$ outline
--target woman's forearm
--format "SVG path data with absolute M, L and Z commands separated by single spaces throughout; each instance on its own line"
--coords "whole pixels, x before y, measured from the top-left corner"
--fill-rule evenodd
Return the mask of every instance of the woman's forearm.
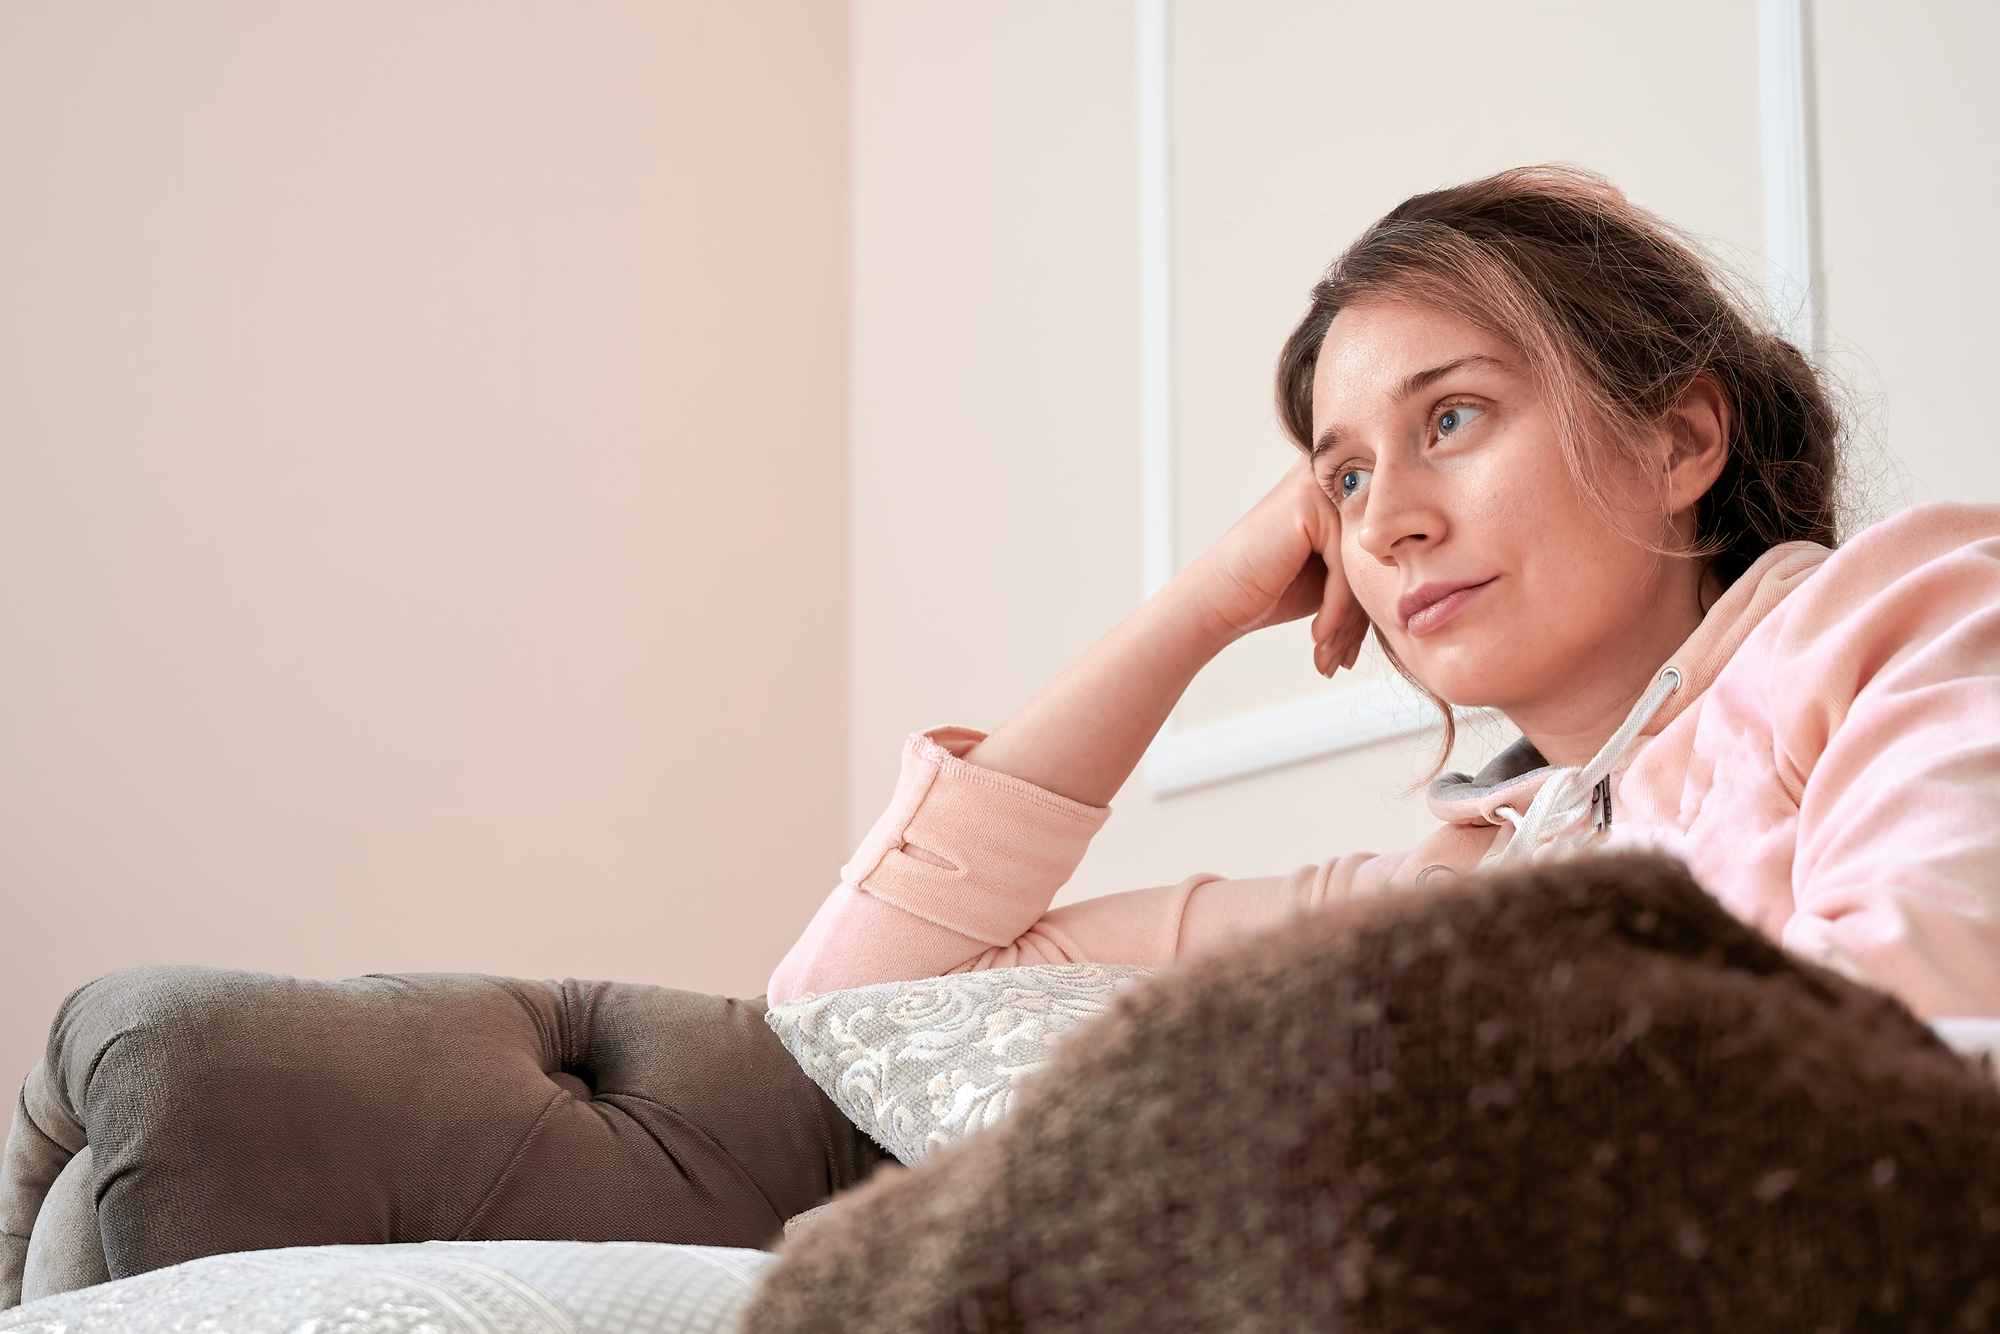
M 1004 724 L 963 756 L 968 762 L 1013 776 L 1092 807 L 1107 805 L 1132 772 L 1194 676 L 1237 635 L 1218 626 L 1185 573 L 1161 589 L 1087 651 Z
M 1088 806 L 1106 806 L 1133 770 L 1192 679 L 1226 645 L 1249 631 L 1318 613 L 1314 621 L 1315 665 L 1329 676 L 1339 665 L 1351 665 L 1368 623 L 1338 570 L 1339 516 L 1302 457 L 1256 506 L 1195 561 L 1097 643 L 995 732 L 964 755 L 965 761 L 1005 773 Z

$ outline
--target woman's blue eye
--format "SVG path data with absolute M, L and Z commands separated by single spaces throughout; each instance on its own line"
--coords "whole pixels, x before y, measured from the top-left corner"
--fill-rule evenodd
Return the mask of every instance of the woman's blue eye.
M 1481 409 L 1460 407 L 1449 409 L 1441 414 L 1438 421 L 1438 433 L 1441 438 L 1455 433 L 1480 413 Z
M 1358 493 L 1366 484 L 1371 474 L 1367 471 L 1356 469 L 1346 469 L 1341 472 L 1336 479 L 1337 498 L 1345 500 Z

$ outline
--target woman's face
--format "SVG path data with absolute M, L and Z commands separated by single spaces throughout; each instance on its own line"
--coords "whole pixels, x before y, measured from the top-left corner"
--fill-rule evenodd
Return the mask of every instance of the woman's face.
M 1343 308 L 1333 321 L 1316 364 L 1313 469 L 1341 515 L 1341 561 L 1356 597 L 1407 668 L 1431 689 L 1457 705 L 1498 707 L 1528 732 L 1591 731 L 1596 715 L 1619 711 L 1700 621 L 1699 572 L 1691 560 L 1662 558 L 1649 548 L 1674 541 L 1657 478 L 1636 464 L 1607 462 L 1604 494 L 1617 522 L 1587 500 L 1564 462 L 1553 423 L 1519 351 L 1501 339 L 1440 310 L 1401 304 L 1373 303 Z

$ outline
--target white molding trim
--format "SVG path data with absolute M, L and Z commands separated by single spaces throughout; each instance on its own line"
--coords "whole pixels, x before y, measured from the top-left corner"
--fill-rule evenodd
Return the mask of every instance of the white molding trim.
M 1151 793 L 1164 795 L 1423 731 L 1437 724 L 1436 709 L 1402 680 L 1377 680 L 1357 684 L 1207 726 L 1163 734 L 1147 755 L 1147 783 Z
M 1172 163 L 1171 0 L 1135 0 L 1136 31 L 1142 574 L 1143 593 L 1149 597 L 1176 573 Z M 1781 330 L 1809 355 L 1817 348 L 1820 289 L 1816 245 L 1813 123 L 1806 0 L 1758 0 L 1759 83 L 1765 228 L 1770 301 Z M 1393 680 L 1355 683 L 1313 697 L 1197 728 L 1184 728 L 1171 716 L 1146 754 L 1147 789 L 1159 796 L 1417 733 L 1435 725 L 1435 711 L 1411 686 Z
M 1175 575 L 1175 497 L 1171 193 L 1171 87 L 1168 0 L 1137 0 L 1137 119 L 1142 518 L 1142 594 L 1149 597 Z
M 1767 298 L 1780 332 L 1810 357 L 1819 348 L 1822 301 L 1815 212 L 1814 121 L 1807 0 L 1758 0 L 1758 65 Z

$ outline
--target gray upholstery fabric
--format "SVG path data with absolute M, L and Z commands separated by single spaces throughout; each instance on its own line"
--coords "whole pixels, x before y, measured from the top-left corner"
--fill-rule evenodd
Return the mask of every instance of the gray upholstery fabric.
M 27 1249 L 20 1285 L 19 1299 L 24 1302 L 105 1282 L 109 1275 L 92 1198 L 92 1153 L 87 1144 L 62 1170 L 42 1203 Z
M 640 1240 L 757 1248 L 779 1235 L 782 1222 L 868 1174 L 881 1155 L 800 1070 L 763 1022 L 763 1004 L 638 984 L 527 981 L 463 974 L 376 975 L 332 983 L 206 968 L 141 968 L 109 975 L 66 999 L 53 1024 L 41 1084 L 30 1078 L 0 1172 L 0 1224 L 10 1236 L 0 1258 L 0 1297 L 17 1301 L 29 1233 L 61 1166 L 88 1141 L 96 1219 L 109 1275 L 117 1279 L 214 1253 L 309 1245 L 491 1239 Z
M 66 1111 L 53 1094 L 45 1062 L 37 1062 L 19 1092 L 7 1142 L 0 1156 L 0 1310 L 21 1301 L 21 1286 L 32 1231 L 45 1196 L 74 1155 L 85 1147 L 84 1127 Z

